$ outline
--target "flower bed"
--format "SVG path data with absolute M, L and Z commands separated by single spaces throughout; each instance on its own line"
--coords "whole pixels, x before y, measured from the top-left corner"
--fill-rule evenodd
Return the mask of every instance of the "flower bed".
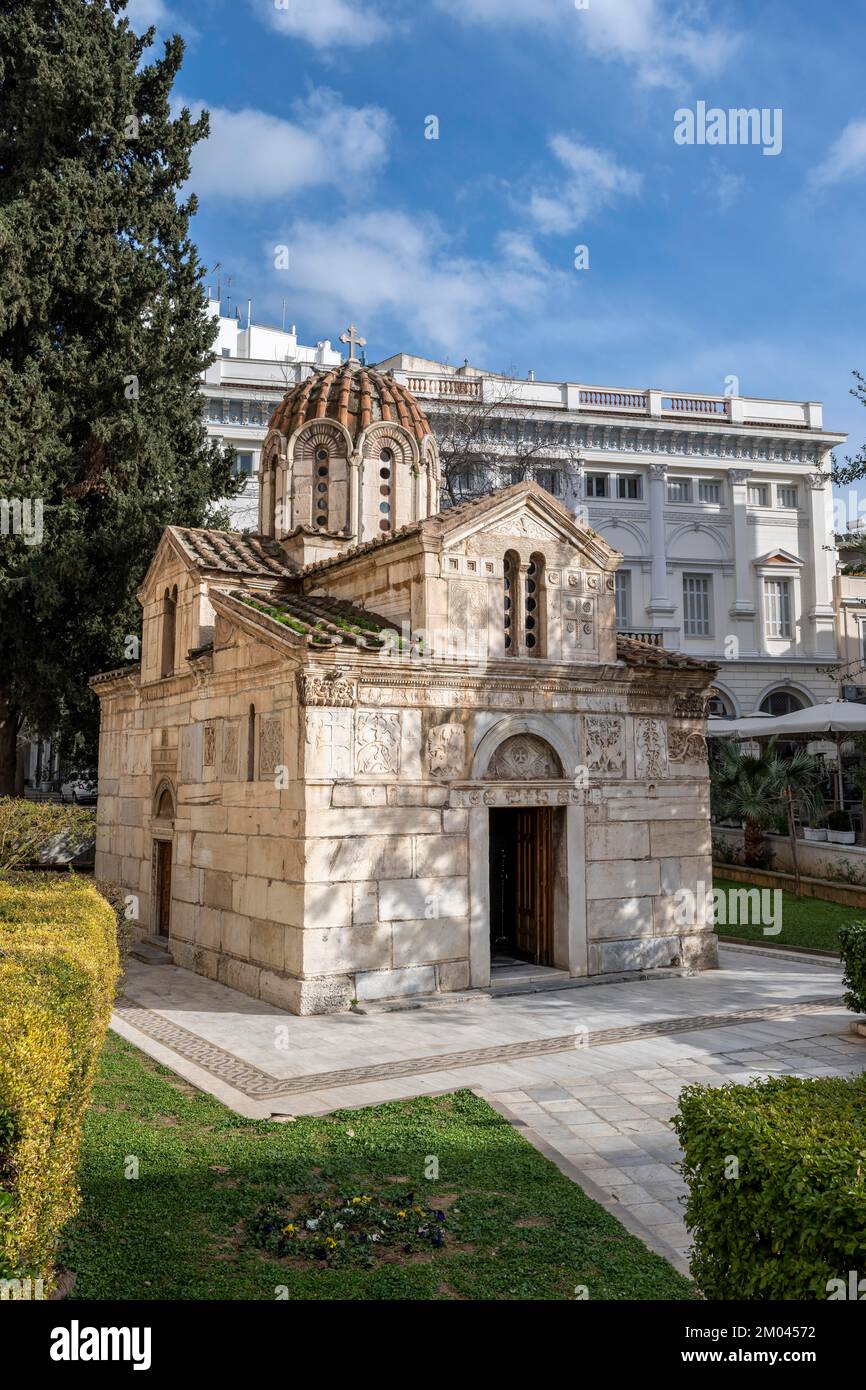
M 303 1261 L 371 1268 L 378 1261 L 442 1250 L 445 1246 L 446 1214 L 444 1210 L 418 1202 L 413 1191 L 398 1195 L 388 1192 L 341 1194 L 319 1200 L 312 1206 L 295 1211 L 289 1206 L 277 1204 L 261 1207 L 249 1224 L 249 1234 L 256 1245 L 281 1258 L 289 1257 Z

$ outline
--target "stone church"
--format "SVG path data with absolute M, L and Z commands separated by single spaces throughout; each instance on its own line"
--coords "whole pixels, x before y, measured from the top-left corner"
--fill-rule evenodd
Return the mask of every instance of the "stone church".
M 97 875 L 123 886 L 142 934 L 165 945 L 175 963 L 298 1014 L 343 1010 L 354 1004 L 487 988 L 516 971 L 550 983 L 574 977 L 619 978 L 655 970 L 704 968 L 716 964 L 716 937 L 679 891 L 712 882 L 704 703 L 716 667 L 616 633 L 614 589 L 618 553 L 534 482 L 524 482 L 449 510 L 439 511 L 440 463 L 429 422 L 408 389 L 352 358 L 290 390 L 272 417 L 262 457 L 258 534 L 168 528 L 140 590 L 143 618 L 142 662 L 92 679 L 101 704 Z

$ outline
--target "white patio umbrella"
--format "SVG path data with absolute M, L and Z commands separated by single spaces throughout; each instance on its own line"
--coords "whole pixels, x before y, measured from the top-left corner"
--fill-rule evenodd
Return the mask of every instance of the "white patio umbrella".
M 797 710 L 783 716 L 767 718 L 758 716 L 737 720 L 709 719 L 708 734 L 716 737 L 725 736 L 738 738 L 807 735 L 834 735 L 837 748 L 837 786 L 839 806 L 843 801 L 841 760 L 839 756 L 839 745 L 844 735 L 866 732 L 866 704 L 830 699 L 822 703 Z

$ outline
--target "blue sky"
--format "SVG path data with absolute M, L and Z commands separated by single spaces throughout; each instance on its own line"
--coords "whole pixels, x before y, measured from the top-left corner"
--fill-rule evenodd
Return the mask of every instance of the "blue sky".
M 725 6 L 678 0 L 554 0 L 130 0 L 134 25 L 184 33 L 189 45 L 177 92 L 187 104 L 212 110 L 212 139 L 196 154 L 192 182 L 201 202 L 193 231 L 208 266 L 220 260 L 242 307 L 252 296 L 255 320 L 280 323 L 283 300 L 303 342 L 337 338 L 351 317 L 364 331 L 371 360 L 399 350 L 545 378 L 621 386 L 722 393 L 727 376 L 737 376 L 743 394 L 824 400 L 826 426 L 851 432 L 850 453 L 866 441 L 866 410 L 849 395 L 852 368 L 866 369 L 862 255 L 866 209 L 866 15 L 862 1 L 818 5 L 812 0 L 730 0 Z M 679 145 L 674 141 L 675 111 L 707 106 L 782 109 L 782 150 L 773 157 L 755 145 Z M 574 269 L 576 245 L 589 247 L 589 269 Z M 427 117 L 439 118 L 439 140 L 425 139 Z M 288 247 L 288 269 L 274 266 L 282 246 Z

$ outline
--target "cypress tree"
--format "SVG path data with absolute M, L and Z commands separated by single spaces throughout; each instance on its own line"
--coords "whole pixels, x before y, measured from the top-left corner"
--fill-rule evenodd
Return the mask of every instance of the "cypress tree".
M 209 444 L 203 419 L 199 377 L 211 358 L 216 327 L 206 314 L 202 266 L 189 232 L 196 199 L 184 193 L 193 147 L 208 134 L 207 116 L 171 115 L 171 91 L 184 55 L 180 37 L 168 39 L 161 56 L 153 55 L 154 29 L 137 37 L 124 15 L 127 0 L 3 0 L 0 32 L 0 795 L 14 790 L 16 734 L 23 721 L 42 734 L 59 733 L 68 748 L 77 739 L 92 757 L 99 711 L 86 682 L 93 673 L 119 665 L 133 652 L 141 615 L 135 596 L 164 526 L 220 524 L 214 501 L 237 490 L 231 475 L 232 451 Z

